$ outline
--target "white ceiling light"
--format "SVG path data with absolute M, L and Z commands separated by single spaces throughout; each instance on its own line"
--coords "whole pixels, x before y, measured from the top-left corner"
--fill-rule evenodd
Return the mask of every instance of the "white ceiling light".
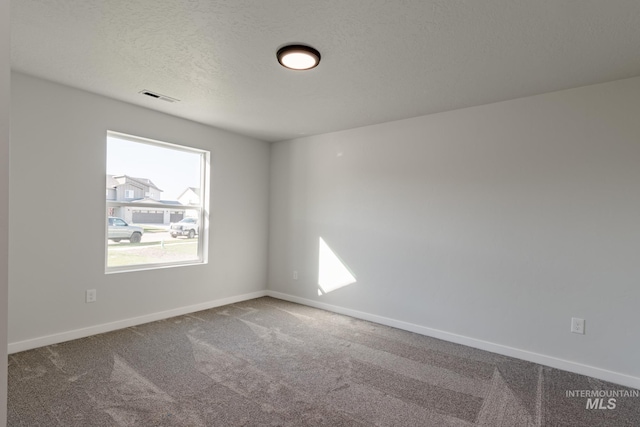
M 308 70 L 314 68 L 319 64 L 321 56 L 317 50 L 308 46 L 300 45 L 288 45 L 278 50 L 277 54 L 278 62 L 284 67 L 295 70 Z

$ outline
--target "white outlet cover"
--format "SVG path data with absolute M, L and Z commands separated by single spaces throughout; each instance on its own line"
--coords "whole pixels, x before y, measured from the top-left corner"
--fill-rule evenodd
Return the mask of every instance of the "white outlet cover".
M 585 334 L 585 320 L 580 318 L 572 318 L 571 321 L 571 331 L 572 333 L 581 334 Z
M 95 302 L 97 298 L 96 290 L 94 289 L 90 290 L 86 290 L 86 302 L 88 303 Z

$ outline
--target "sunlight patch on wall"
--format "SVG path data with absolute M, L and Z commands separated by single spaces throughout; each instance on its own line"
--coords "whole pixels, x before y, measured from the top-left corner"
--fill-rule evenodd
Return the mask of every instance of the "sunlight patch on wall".
M 319 255 L 318 284 L 319 286 L 318 295 L 322 295 L 354 283 L 357 281 L 355 277 L 349 269 L 331 249 L 321 237 L 319 239 Z

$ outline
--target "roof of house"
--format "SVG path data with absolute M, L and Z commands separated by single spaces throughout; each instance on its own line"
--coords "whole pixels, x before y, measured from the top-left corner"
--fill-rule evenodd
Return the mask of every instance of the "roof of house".
M 194 193 L 199 197 L 200 197 L 200 188 L 192 187 L 188 187 L 178 196 L 178 200 L 190 190 Z
M 160 191 L 163 191 L 154 184 L 150 179 L 146 178 L 131 177 L 127 176 L 127 177 L 131 179 L 142 183 L 147 186 L 152 187 Z
M 124 178 L 125 182 L 132 181 L 144 186 L 152 187 L 162 192 L 163 191 L 154 184 L 150 179 L 146 178 L 133 177 L 126 175 L 107 175 L 107 188 L 113 188 L 123 184 L 117 178 Z M 110 186 L 110 183 L 116 183 L 114 184 Z
M 132 200 L 128 203 L 139 203 L 152 204 L 163 205 L 178 206 L 182 206 L 181 202 L 170 200 L 157 200 L 153 199 L 146 197 L 148 198 L 144 198 L 133 200 Z

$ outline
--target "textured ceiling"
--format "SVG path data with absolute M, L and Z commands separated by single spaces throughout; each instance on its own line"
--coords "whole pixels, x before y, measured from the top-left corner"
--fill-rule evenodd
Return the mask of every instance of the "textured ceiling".
M 147 0 L 12 0 L 12 65 L 15 70 L 232 131 L 271 141 L 356 127 L 640 75 L 640 0 Z M 323 54 L 320 66 L 306 73 L 287 70 L 278 65 L 275 54 L 283 43 L 310 44 Z M 144 88 L 182 101 L 172 104 L 139 95 Z

